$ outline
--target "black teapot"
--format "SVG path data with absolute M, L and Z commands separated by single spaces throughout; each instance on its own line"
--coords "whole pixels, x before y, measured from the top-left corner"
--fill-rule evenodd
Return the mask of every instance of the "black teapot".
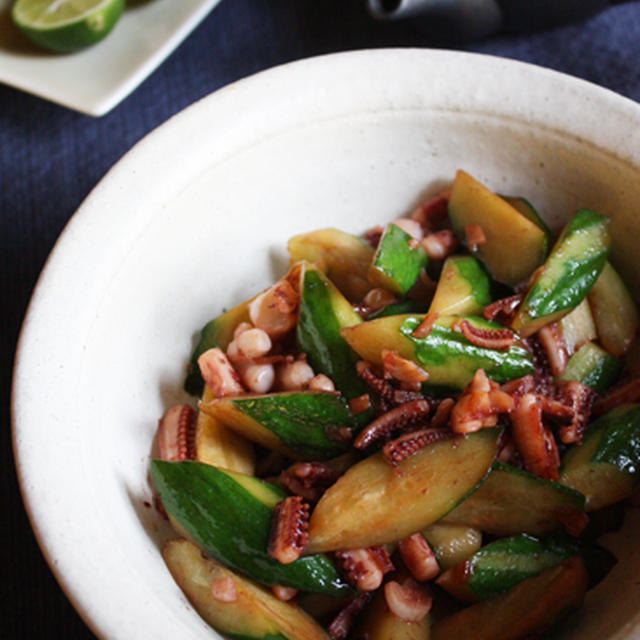
M 614 3 L 609 0 L 367 0 L 370 14 L 377 19 L 386 20 L 411 19 L 419 28 L 438 40 L 452 40 L 456 41 L 481 38 L 502 31 L 506 32 L 529 31 L 547 28 L 573 21 L 584 19 Z

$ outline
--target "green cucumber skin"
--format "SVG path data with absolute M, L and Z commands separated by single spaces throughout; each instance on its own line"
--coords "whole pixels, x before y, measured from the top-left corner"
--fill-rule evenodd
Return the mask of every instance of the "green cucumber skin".
M 632 495 L 640 480 L 640 404 L 628 404 L 619 406 L 599 418 L 588 426 L 582 444 L 570 446 L 563 456 L 560 474 L 560 482 L 583 492 L 587 497 L 587 511 L 594 511 L 621 501 Z
M 605 577 L 616 562 L 615 557 L 605 549 L 596 545 L 583 545 L 574 539 L 564 536 L 558 536 L 546 538 L 538 538 L 524 534 L 499 540 L 485 546 L 478 551 L 468 560 L 470 577 L 467 585 L 479 599 L 486 599 L 510 588 L 521 581 L 534 576 L 572 556 L 582 555 L 590 577 L 590 586 L 593 587 Z
M 184 383 L 184 390 L 191 395 L 198 396 L 202 394 L 204 387 L 204 382 L 197 362 L 200 355 L 209 349 L 220 346 L 217 341 L 218 325 L 217 327 L 218 317 L 207 323 L 201 331 L 200 338 L 192 354 L 188 367 L 188 373 Z
M 636 483 L 640 478 L 640 404 L 619 406 L 599 418 L 589 426 L 585 437 L 600 437 L 598 445 L 594 454 L 589 462 L 612 465 L 622 472 L 632 475 Z
M 368 315 L 367 320 L 375 320 L 373 319 L 397 315 L 416 313 L 425 313 L 427 310 L 427 306 L 423 303 L 410 300 L 406 300 L 389 304 L 378 310 Z
M 301 558 L 286 566 L 267 556 L 267 546 L 271 529 L 272 510 L 254 497 L 222 470 L 210 465 L 191 461 L 175 462 L 152 460 L 150 467 L 151 479 L 166 511 L 176 519 L 198 545 L 218 561 L 256 581 L 266 585 L 283 585 L 306 591 L 338 597 L 352 594 L 353 590 L 339 575 L 327 556 L 319 554 Z
M 298 348 L 307 355 L 307 359 L 315 372 L 324 374 L 332 380 L 336 388 L 348 399 L 360 396 L 368 392 L 369 388 L 357 374 L 355 364 L 360 359 L 340 334 L 341 327 L 332 307 L 329 289 L 318 272 L 314 270 L 307 270 L 304 275 L 300 303 L 300 308 L 296 336 Z
M 451 255 L 447 257 L 443 265 L 439 280 L 429 309 L 429 313 L 437 313 L 441 315 L 481 314 L 485 306 L 492 302 L 491 289 L 491 279 L 481 262 L 472 256 Z
M 234 407 L 276 435 L 284 445 L 303 459 L 314 460 L 326 459 L 337 456 L 345 452 L 350 445 L 331 437 L 338 427 L 355 428 L 357 424 L 344 399 L 333 394 L 325 393 L 312 394 L 308 393 L 288 393 L 282 394 L 267 395 L 257 398 L 249 398 L 237 397 L 232 400 Z
M 556 513 L 558 507 L 571 507 L 583 512 L 585 508 L 585 496 L 579 492 L 561 484 L 544 479 L 497 460 L 492 465 L 486 480 L 455 510 L 444 519 L 448 522 L 470 526 L 499 537 L 513 536 L 522 533 L 539 536 L 548 534 L 562 528 Z M 507 504 L 514 510 L 509 512 L 504 508 L 496 508 L 502 504 Z M 535 519 L 531 519 L 531 513 L 534 508 L 537 515 Z
M 428 370 L 433 380 L 430 384 L 463 388 L 472 379 L 476 369 L 483 368 L 488 377 L 497 382 L 501 383 L 533 373 L 535 369 L 531 354 L 523 347 L 516 343 L 507 350 L 500 350 L 478 347 L 467 340 L 462 334 L 455 331 L 449 326 L 443 326 L 449 321 L 441 318 L 435 323 L 431 332 L 424 338 L 416 338 L 411 335 L 422 319 L 418 317 L 408 317 L 401 326 L 400 332 L 413 343 L 416 361 Z M 501 325 L 473 316 L 459 316 L 469 321 L 472 326 L 487 329 L 504 329 Z M 437 377 L 432 374 L 439 368 L 443 371 Z M 447 375 L 448 367 L 459 371 L 452 371 L 451 375 Z
M 492 301 L 490 289 L 491 283 L 488 275 L 484 268 L 478 260 L 472 256 L 463 256 L 454 258 L 453 259 L 455 267 L 458 272 L 460 277 L 469 283 L 470 292 L 477 303 L 483 307 L 491 303 Z
M 421 269 L 427 265 L 427 256 L 421 245 L 414 249 L 408 245 L 412 237 L 395 224 L 389 224 L 381 239 L 373 261 L 373 268 L 380 272 L 392 281 L 396 289 L 396 293 L 406 295 L 415 282 Z
M 608 353 L 593 343 L 586 343 L 575 353 L 570 358 L 565 371 L 558 379 L 565 380 L 576 380 L 592 388 L 600 394 L 616 383 L 622 371 L 623 365 L 622 360 Z
M 192 353 L 184 386 L 185 391 L 192 395 L 201 396 L 204 389 L 204 383 L 198 363 L 199 356 L 209 349 L 217 347 L 224 351 L 233 337 L 233 331 L 240 322 L 249 319 L 248 314 L 247 303 L 245 302 L 225 311 L 220 315 L 208 322 L 201 331 L 199 340 Z
M 564 494 L 571 505 L 583 511 L 585 506 L 585 498 L 583 494 L 575 490 L 553 481 L 545 479 L 501 461 L 497 461 L 492 464 L 491 471 L 501 471 L 516 475 L 522 478 L 529 479 L 538 484 L 552 488 L 556 491 Z
M 545 233 L 543 244 L 543 255 L 547 257 L 553 237 L 549 228 L 539 215 L 537 211 L 530 201 L 523 197 L 519 196 L 501 196 L 521 214 Z
M 519 213 L 525 217 L 543 231 L 544 231 L 548 239 L 552 237 L 550 229 L 542 219 L 535 208 L 529 200 L 521 196 L 501 196 L 510 204 L 517 209 Z
M 546 569 L 560 563 L 563 559 L 576 555 L 575 550 L 559 549 L 547 546 L 540 539 L 525 534 L 499 540 L 482 548 L 469 559 L 469 571 L 471 575 L 467 585 L 481 599 L 486 599 L 510 588 L 521 581 L 534 576 Z
M 551 290 L 541 281 L 548 275 L 547 266 L 564 242 L 579 233 L 588 233 L 590 228 L 597 225 L 608 227 L 608 219 L 587 209 L 581 209 L 574 216 L 563 232 L 553 249 L 541 278 L 534 284 L 523 303 L 523 307 L 530 318 L 540 318 L 574 308 L 583 300 L 599 276 L 605 264 L 609 251 L 608 246 L 595 246 L 583 251 L 581 255 L 568 257 L 562 264 L 562 273 L 554 276 Z

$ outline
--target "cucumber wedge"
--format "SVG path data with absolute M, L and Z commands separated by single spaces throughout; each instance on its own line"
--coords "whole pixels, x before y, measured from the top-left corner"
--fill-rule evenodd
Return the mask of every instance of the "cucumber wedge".
M 540 539 L 523 534 L 515 537 L 505 538 L 491 543 L 483 547 L 465 562 L 443 573 L 436 581 L 438 585 L 460 600 L 474 602 L 487 599 L 510 588 L 528 578 L 532 577 L 570 557 L 581 555 L 590 576 L 590 587 L 603 579 L 616 562 L 615 557 L 603 548 L 596 545 L 582 545 L 574 539 L 564 536 Z
M 588 583 L 588 576 L 582 559 L 576 556 L 563 561 L 559 565 L 547 569 L 538 575 L 523 581 L 505 592 L 467 608 L 434 624 L 432 628 L 432 640 L 520 640 L 526 638 L 537 637 L 574 610 L 581 606 L 585 595 Z
M 474 255 L 484 263 L 494 280 L 510 286 L 514 286 L 526 280 L 545 259 L 547 247 L 547 234 L 502 198 L 488 189 L 462 170 L 457 172 L 452 188 L 448 209 L 454 231 L 462 242 L 466 242 L 466 234 L 465 230 L 468 225 L 480 225 L 486 238 L 486 243 L 480 246 L 474 251 Z
M 594 422 L 588 427 L 581 445 L 570 447 L 564 455 L 560 478 L 561 483 L 585 494 L 587 511 L 594 511 L 628 498 L 635 490 L 640 479 L 640 405 L 629 404 L 617 407 Z
M 371 287 L 367 278 L 368 271 L 374 255 L 374 249 L 364 240 L 358 237 L 336 229 L 330 228 L 313 231 L 292 237 L 288 242 L 287 247 L 291 265 L 301 261 L 307 261 L 316 265 L 338 288 L 349 300 L 359 302 L 364 297 Z
M 604 268 L 610 245 L 609 219 L 586 209 L 581 209 L 574 216 L 563 231 L 542 268 L 535 278 L 513 322 L 513 328 L 525 337 L 534 333 L 544 326 L 565 316 L 584 299 Z
M 192 354 L 188 369 L 188 374 L 185 380 L 184 389 L 192 395 L 200 396 L 204 388 L 204 382 L 197 362 L 200 355 L 211 348 L 218 347 L 225 350 L 233 338 L 234 330 L 241 322 L 249 322 L 248 300 L 222 314 L 205 325 L 201 331 L 200 338 Z
M 558 483 L 546 480 L 501 462 L 495 462 L 489 475 L 483 484 L 460 505 L 446 517 L 445 522 L 450 523 L 467 525 L 497 536 L 510 536 L 522 533 L 538 536 L 547 534 L 563 528 L 558 514 L 564 509 L 584 510 L 585 499 L 582 494 Z
M 354 465 L 327 490 L 319 501 L 310 518 L 308 552 L 313 553 L 343 549 L 355 549 L 395 542 L 424 529 L 445 515 L 482 481 L 495 455 L 500 429 L 485 429 L 468 436 L 434 443 L 420 450 L 394 468 L 386 462 L 380 452 Z
M 612 386 L 618 379 L 623 367 L 622 360 L 608 353 L 593 342 L 588 342 L 580 347 L 570 358 L 565 371 L 558 379 L 563 380 L 575 380 L 589 386 L 599 393 L 603 392 Z
M 485 306 L 491 302 L 489 277 L 477 260 L 471 256 L 449 256 L 444 263 L 433 300 L 429 309 L 429 313 L 437 313 L 441 315 L 459 315 L 463 314 L 476 315 L 481 315 Z
M 589 293 L 589 302 L 591 303 L 599 338 L 602 345 L 608 352 L 615 356 L 621 356 L 628 350 L 638 329 L 639 323 L 637 308 L 626 286 L 611 264 L 607 262 L 602 272 Z
M 319 271 L 307 263 L 301 270 L 301 292 L 300 309 L 296 337 L 298 348 L 306 354 L 309 362 L 316 373 L 323 373 L 333 381 L 336 388 L 348 399 L 368 393 L 369 388 L 357 374 L 355 364 L 359 358 L 340 333 L 341 328 L 360 324 L 362 320 L 339 290 Z
M 558 327 L 566 347 L 569 357 L 584 344 L 597 338 L 597 333 L 595 323 L 586 297 L 578 306 L 565 316 L 558 323 Z
M 232 637 L 248 640 L 329 640 L 328 635 L 312 618 L 296 606 L 279 600 L 265 589 L 233 572 L 211 558 L 203 558 L 200 549 L 187 540 L 167 542 L 162 552 L 166 564 L 174 579 L 201 617 L 217 631 Z M 237 598 L 232 602 L 222 602 L 214 598 L 211 591 L 211 585 L 215 581 L 232 581 Z
M 534 369 L 532 356 L 519 339 L 507 350 L 498 350 L 480 347 L 473 344 L 451 327 L 460 317 L 469 321 L 473 327 L 501 329 L 501 325 L 473 316 L 444 316 L 437 319 L 430 334 L 424 338 L 416 338 L 411 335 L 424 317 L 420 315 L 402 315 L 377 319 L 355 326 L 342 329 L 341 334 L 362 358 L 381 367 L 381 349 L 394 349 L 403 357 L 415 362 L 429 374 L 428 386 L 443 386 L 455 389 L 462 389 L 470 382 L 478 368 L 483 368 L 488 377 L 500 383 L 532 373 Z
M 526 199 L 520 196 L 500 196 L 518 211 L 522 215 L 533 223 L 539 228 L 544 231 L 550 242 L 552 235 L 550 229 L 542 219 L 533 205 Z
M 480 531 L 465 525 L 451 524 L 441 521 L 435 523 L 426 529 L 422 533 L 434 552 L 439 565 L 443 570 L 447 570 L 472 556 L 482 546 L 482 535 Z
M 389 304 L 378 310 L 368 315 L 368 320 L 402 314 L 419 313 L 424 313 L 427 311 L 428 305 L 423 302 L 408 300 L 405 300 Z
M 301 392 L 286 392 L 213 399 L 208 403 L 199 405 L 201 410 L 244 437 L 265 447 L 297 459 L 322 460 L 337 456 L 345 452 L 350 446 L 350 440 L 342 435 L 342 429 L 352 430 L 356 424 L 345 400 L 334 393 L 305 391 Z
M 404 297 L 416 281 L 421 269 L 427 266 L 427 256 L 421 245 L 413 247 L 411 243 L 412 237 L 395 224 L 388 224 L 383 233 L 372 261 L 368 274 L 369 281 L 375 286 L 386 289 Z
M 226 427 L 217 420 L 200 410 L 197 417 L 195 438 L 196 460 L 215 466 L 249 475 L 253 475 L 255 458 L 253 444 L 234 431 Z M 209 388 L 205 386 L 204 392 L 201 401 L 205 404 L 213 400 L 213 396 Z
M 173 463 L 152 459 L 150 470 L 153 483 L 165 509 L 193 541 L 207 553 L 223 564 L 262 584 L 287 586 L 306 591 L 336 596 L 348 595 L 353 590 L 340 576 L 329 559 L 322 555 L 306 556 L 286 565 L 281 564 L 267 555 L 273 507 L 286 495 L 275 487 L 256 478 L 223 470 L 201 463 L 189 461 Z

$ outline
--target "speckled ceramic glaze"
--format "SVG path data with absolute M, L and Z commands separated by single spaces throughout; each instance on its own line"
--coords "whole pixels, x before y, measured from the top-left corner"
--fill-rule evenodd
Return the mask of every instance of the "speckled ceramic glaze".
M 613 218 L 613 260 L 637 295 L 640 290 L 640 217 L 640 105 L 576 79 L 520 63 L 469 54 L 420 50 L 378 50 L 328 56 L 277 68 L 231 86 L 195 104 L 143 140 L 103 179 L 65 229 L 38 283 L 22 333 L 14 386 L 14 439 L 22 488 L 33 525 L 49 562 L 65 591 L 98 636 L 113 639 L 192 639 L 217 637 L 189 606 L 165 568 L 158 550 L 171 533 L 149 502 L 148 461 L 158 418 L 171 403 L 184 399 L 180 386 L 196 330 L 222 309 L 250 296 L 284 271 L 286 238 L 306 230 L 333 225 L 354 233 L 409 212 L 415 204 L 450 182 L 457 168 L 463 168 L 495 190 L 527 196 L 555 229 L 578 207 L 590 207 Z M 587 640 L 640 637 L 640 558 L 634 550 L 640 519 L 631 513 L 623 531 L 605 540 L 621 560 L 607 580 L 589 594 L 583 610 L 564 637 Z

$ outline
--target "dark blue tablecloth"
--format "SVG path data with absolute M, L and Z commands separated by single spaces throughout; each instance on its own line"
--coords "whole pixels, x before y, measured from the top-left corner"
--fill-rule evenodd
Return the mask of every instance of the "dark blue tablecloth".
M 224 0 L 169 59 L 126 100 L 102 119 L 86 117 L 8 87 L 0 86 L 0 278 L 2 285 L 2 460 L 0 539 L 2 575 L 0 582 L 0 637 L 10 639 L 76 639 L 93 637 L 66 600 L 46 566 L 28 526 L 15 479 L 9 435 L 9 393 L 13 352 L 24 311 L 39 271 L 59 232 L 77 207 L 113 163 L 146 133 L 197 99 L 239 78 L 281 63 L 323 53 L 362 48 L 390 46 L 427 46 L 431 44 L 410 25 L 372 22 L 364 11 L 364 0 Z M 528 61 L 585 78 L 640 102 L 640 1 L 614 5 L 587 21 L 531 35 L 501 36 L 458 47 Z

